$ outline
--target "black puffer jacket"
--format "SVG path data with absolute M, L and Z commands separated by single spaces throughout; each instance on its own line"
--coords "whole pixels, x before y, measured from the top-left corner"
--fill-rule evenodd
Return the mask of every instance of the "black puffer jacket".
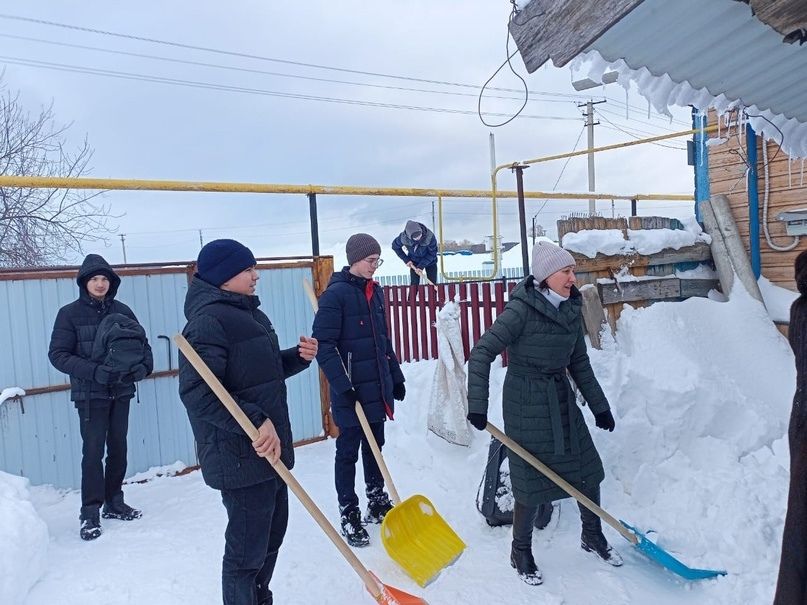
M 319 299 L 319 309 L 314 319 L 312 334 L 319 342 L 317 360 L 330 383 L 331 405 L 334 421 L 341 428 L 360 426 L 355 410 L 355 402 L 345 395 L 349 389 L 354 388 L 369 422 L 383 422 L 386 417 L 393 418 L 394 411 L 393 388 L 395 384 L 404 383 L 405 379 L 389 338 L 382 290 L 377 283 L 351 274 L 348 266 L 332 275 L 328 287 Z
M 790 482 L 777 586 L 773 605 L 801 605 L 807 602 L 807 508 L 807 427 L 807 252 L 802 251 L 795 261 L 795 277 L 800 296 L 791 305 L 788 337 L 795 357 L 797 380 L 790 418 L 788 436 L 790 455 Z
M 190 284 L 185 302 L 185 315 L 188 321 L 183 331 L 185 337 L 257 428 L 269 417 L 281 439 L 281 459 L 288 468 L 293 468 L 294 460 L 285 380 L 311 365 L 299 356 L 297 346 L 281 351 L 276 334 L 268 317 L 258 309 L 260 302 L 258 296 L 247 296 L 222 290 L 203 281 L 197 275 Z M 250 440 L 228 411 L 184 357 L 180 354 L 179 373 L 179 394 L 187 410 L 197 444 L 199 458 L 205 482 L 214 489 L 235 489 L 260 483 L 277 476 L 271 466 L 254 451 Z
M 98 326 L 109 313 L 120 313 L 136 321 L 135 315 L 127 305 L 115 299 L 121 280 L 108 263 L 100 255 L 90 254 L 85 258 L 76 279 L 79 289 L 79 298 L 60 309 L 55 320 L 48 356 L 53 366 L 71 377 L 71 400 L 75 402 L 77 408 L 89 405 L 95 407 L 108 404 L 110 399 L 134 397 L 135 388 L 133 383 L 120 383 L 105 385 L 94 380 L 94 373 L 99 364 L 91 360 L 94 342 Z M 102 302 L 91 297 L 86 288 L 87 279 L 102 272 L 110 278 L 110 289 Z M 145 364 L 149 374 L 153 368 L 151 347 L 146 342 L 146 355 Z

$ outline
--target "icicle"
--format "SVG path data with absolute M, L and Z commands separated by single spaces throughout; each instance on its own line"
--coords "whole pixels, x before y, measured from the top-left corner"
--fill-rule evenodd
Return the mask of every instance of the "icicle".
M 721 124 L 723 120 L 723 118 L 722 116 L 718 118 L 717 123 L 718 129 L 717 133 L 717 137 L 718 139 L 721 138 Z
M 625 87 L 625 95 L 626 99 L 625 103 L 626 109 L 626 119 L 630 119 L 629 114 L 629 89 Z
M 792 159 L 788 157 L 787 163 L 788 167 L 788 189 L 792 188 L 792 175 L 791 171 Z
M 651 105 L 649 97 L 647 100 L 647 118 L 648 120 L 651 119 Z
M 748 166 L 745 171 L 745 176 L 744 180 L 745 188 L 744 190 L 747 194 L 750 173 L 750 169 Z

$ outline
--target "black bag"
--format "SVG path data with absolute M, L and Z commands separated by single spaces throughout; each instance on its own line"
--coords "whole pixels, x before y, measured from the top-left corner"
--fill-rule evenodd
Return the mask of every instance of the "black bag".
M 137 321 L 125 315 L 118 313 L 110 313 L 101 322 L 98 327 L 93 345 L 92 360 L 119 372 L 124 375 L 132 371 L 134 367 L 145 362 L 145 349 L 147 340 L 145 330 Z
M 500 441 L 492 436 L 490 444 L 488 460 L 480 487 L 477 496 L 477 508 L 484 517 L 488 525 L 493 526 L 511 525 L 513 521 L 514 498 L 510 481 L 509 464 L 504 464 L 507 460 L 507 450 Z M 534 524 L 534 528 L 541 529 L 546 527 L 551 519 L 553 508 L 552 503 L 540 504 Z

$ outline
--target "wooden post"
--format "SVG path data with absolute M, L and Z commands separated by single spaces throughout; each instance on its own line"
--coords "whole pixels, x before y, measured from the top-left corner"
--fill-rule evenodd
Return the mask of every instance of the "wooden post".
M 584 324 L 592 345 L 595 349 L 601 349 L 601 334 L 603 327 L 607 324 L 605 315 L 597 288 L 595 285 L 590 284 L 580 289 L 583 301 L 583 307 L 582 309 Z

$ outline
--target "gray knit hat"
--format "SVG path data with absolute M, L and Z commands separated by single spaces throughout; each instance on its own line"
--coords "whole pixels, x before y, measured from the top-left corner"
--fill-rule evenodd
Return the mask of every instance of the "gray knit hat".
M 566 250 L 550 242 L 544 241 L 539 241 L 533 246 L 532 253 L 532 274 L 535 280 L 538 284 L 554 273 L 566 267 L 577 265 L 574 257 Z
M 351 236 L 346 243 L 346 253 L 348 264 L 352 265 L 373 254 L 381 254 L 381 248 L 379 242 L 369 234 L 363 233 L 358 233 Z
M 420 223 L 410 220 L 406 224 L 405 228 L 405 232 L 410 238 L 415 239 L 413 236 L 419 233 L 418 238 L 422 236 L 423 231 Z

